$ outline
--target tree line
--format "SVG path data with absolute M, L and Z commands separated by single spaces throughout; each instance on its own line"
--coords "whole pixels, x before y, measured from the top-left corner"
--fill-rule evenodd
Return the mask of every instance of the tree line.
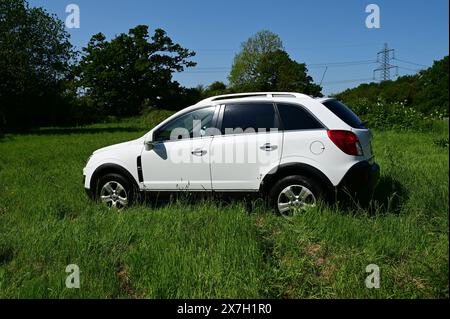
M 172 74 L 196 65 L 190 59 L 195 53 L 173 42 L 163 29 L 156 29 L 151 35 L 147 26 L 141 25 L 134 27 L 126 34 L 120 34 L 108 42 L 102 33 L 94 34 L 86 46 L 80 53 L 74 50 L 62 21 L 42 8 L 31 8 L 25 0 L 0 0 L 0 129 L 12 131 L 47 125 L 73 125 L 96 121 L 108 116 L 130 116 L 138 114 L 146 106 L 172 105 L 171 100 L 176 99 L 188 104 L 195 94 L 172 79 Z
M 339 99 L 352 106 L 356 106 L 367 105 L 368 108 L 372 108 L 378 103 L 383 102 L 390 105 L 397 104 L 413 108 L 420 113 L 427 116 L 437 114 L 441 117 L 448 117 L 449 113 L 449 55 L 435 62 L 431 67 L 420 71 L 416 74 L 412 75 L 402 76 L 392 81 L 385 81 L 378 83 L 368 83 L 362 84 L 355 88 L 349 89 L 335 95 Z
M 84 48 L 79 51 L 75 50 L 63 22 L 54 15 L 39 7 L 30 7 L 26 0 L 0 0 L 0 131 L 19 131 L 42 126 L 70 126 L 98 122 L 110 117 L 126 117 L 135 116 L 154 108 L 177 110 L 193 104 L 203 98 L 219 94 L 256 91 L 294 91 L 316 96 L 322 96 L 320 85 L 315 84 L 305 65 L 292 59 L 286 51 L 279 36 L 267 30 L 260 31 L 242 43 L 240 51 L 235 55 L 227 84 L 217 81 L 209 85 L 186 88 L 172 78 L 175 73 L 196 66 L 195 57 L 196 53 L 174 42 L 164 30 L 158 29 L 151 31 L 147 25 L 139 25 L 108 40 L 103 33 L 94 34 Z M 382 100 L 384 105 L 396 105 L 397 101 L 424 114 L 440 113 L 448 116 L 448 56 L 429 69 L 412 76 L 401 77 L 395 81 L 364 84 L 336 95 L 341 100 L 363 112 L 370 113 L 372 106 Z
M 41 126 L 55 126 L 78 125 L 102 120 L 108 116 L 124 117 L 135 116 L 151 108 L 179 109 L 195 103 L 200 99 L 215 94 L 234 92 L 271 90 L 278 91 L 300 91 L 320 96 L 321 89 L 307 73 L 306 66 L 291 59 L 284 49 L 280 37 L 268 31 L 260 32 L 242 44 L 241 52 L 236 55 L 229 78 L 230 82 L 228 86 L 221 82 L 215 82 L 207 87 L 186 88 L 173 79 L 173 74 L 195 66 L 193 59 L 196 53 L 176 43 L 161 29 L 150 31 L 147 25 L 139 25 L 109 40 L 101 33 L 95 34 L 81 51 L 76 51 L 70 42 L 70 38 L 62 21 L 42 8 L 30 7 L 26 0 L 0 0 L 0 131 L 18 131 Z

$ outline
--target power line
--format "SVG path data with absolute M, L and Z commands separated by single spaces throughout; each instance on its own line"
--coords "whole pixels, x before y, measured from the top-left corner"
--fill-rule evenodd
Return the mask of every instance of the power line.
M 375 60 L 360 60 L 358 61 L 351 61 L 335 62 L 317 63 L 307 64 L 305 63 L 308 68 L 327 68 L 342 67 L 346 67 L 362 65 L 368 65 L 373 64 L 378 62 Z M 227 71 L 231 69 L 230 67 L 196 67 L 190 70 L 183 73 L 221 73 Z
M 195 69 L 202 70 L 220 69 L 230 69 L 230 67 L 195 67 Z
M 395 68 L 397 77 L 399 73 L 398 69 L 401 69 L 414 72 L 418 72 L 419 70 L 401 66 L 391 64 L 390 61 L 394 60 L 412 65 L 423 67 L 427 67 L 425 65 L 401 59 L 395 58 L 395 49 L 389 49 L 387 44 L 385 44 L 384 49 L 377 53 L 377 60 L 364 60 L 340 61 L 305 64 L 308 68 L 325 68 L 321 81 L 320 80 L 321 85 L 325 85 L 330 86 L 348 83 L 363 82 L 373 82 L 375 79 L 375 73 L 380 72 L 380 81 L 390 80 L 391 77 L 390 70 Z M 351 67 L 356 66 L 376 64 L 377 62 L 381 65 L 373 71 L 373 78 L 346 79 L 342 80 L 330 81 L 323 82 L 328 69 L 329 68 Z M 182 73 L 195 74 L 221 74 L 228 73 L 232 67 L 226 67 L 222 66 L 216 67 L 197 67 Z
M 284 47 L 284 50 L 289 51 L 314 50 L 319 49 L 337 49 L 339 48 L 346 49 L 350 47 L 366 47 L 375 45 L 375 42 L 369 42 L 367 43 L 353 43 L 333 45 L 323 45 L 311 47 Z M 193 48 L 193 51 L 198 52 L 221 52 L 219 51 L 228 52 L 234 52 L 239 51 L 239 47 L 238 49 L 234 48 Z
M 306 64 L 309 66 L 329 66 L 327 67 L 335 66 L 339 66 L 344 65 L 342 66 L 357 64 L 370 64 L 378 62 L 375 60 L 360 60 L 358 61 L 352 61 L 336 62 L 318 63 Z
M 345 83 L 362 82 L 373 81 L 373 78 L 361 78 L 359 79 L 351 79 L 341 80 L 333 81 L 323 82 L 324 85 L 339 84 Z
M 406 68 L 407 67 L 398 66 L 398 68 L 410 71 L 416 72 L 416 73 L 420 71 L 421 70 L 416 69 Z
M 395 57 L 393 57 L 393 60 L 395 60 L 406 63 L 413 65 L 419 66 L 422 67 L 428 67 L 428 66 L 421 64 L 420 64 L 413 62 L 401 59 L 399 59 Z
M 341 48 L 346 49 L 350 47 L 363 47 L 372 46 L 376 44 L 376 42 L 371 42 L 373 43 L 351 43 L 335 45 L 325 45 L 310 47 L 290 47 L 284 48 L 288 51 L 308 50 L 321 49 L 336 49 Z
M 349 67 L 354 66 L 375 64 L 380 62 L 376 60 L 362 60 L 358 61 L 333 62 L 321 63 L 306 64 L 308 68 L 330 68 Z M 185 71 L 182 73 L 220 73 L 227 72 L 232 68 L 228 67 L 195 67 L 189 71 Z M 395 65 L 394 67 L 402 68 L 408 70 L 417 72 L 421 69 L 413 69 Z M 419 64 L 411 62 L 409 63 L 412 64 L 427 67 L 424 65 Z M 394 59 L 403 62 L 407 60 Z
M 220 71 L 218 70 L 215 71 L 213 70 L 209 71 L 184 71 L 179 73 L 182 74 L 212 74 L 217 73 L 215 74 L 225 73 L 229 73 L 229 71 L 227 70 Z
M 376 64 L 378 62 L 374 61 L 373 62 L 365 63 L 358 63 L 348 64 L 330 65 L 312 65 L 314 66 L 307 65 L 307 68 L 310 69 L 330 68 L 337 68 L 348 67 L 352 67 L 366 65 Z

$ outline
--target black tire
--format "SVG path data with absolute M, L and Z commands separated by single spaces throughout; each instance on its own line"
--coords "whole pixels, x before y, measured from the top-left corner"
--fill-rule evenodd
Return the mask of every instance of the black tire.
M 291 175 L 283 178 L 276 182 L 270 190 L 267 197 L 267 201 L 270 208 L 272 208 L 275 213 L 280 215 L 283 213 L 278 210 L 278 199 L 282 191 L 288 187 L 294 185 L 298 185 L 306 187 L 313 195 L 315 199 L 315 203 L 321 200 L 325 200 L 325 193 L 323 188 L 321 184 L 311 178 L 300 175 Z
M 133 183 L 123 176 L 119 174 L 115 173 L 109 173 L 99 178 L 96 189 L 96 199 L 101 202 L 104 202 L 101 197 L 102 197 L 102 192 L 104 187 L 109 183 L 114 190 L 114 185 L 119 185 L 125 190 L 115 189 L 121 194 L 117 194 L 118 198 L 116 200 L 116 205 L 121 206 L 119 207 L 113 205 L 113 201 L 111 198 L 111 205 L 109 205 L 109 202 L 105 202 L 108 206 L 112 206 L 118 208 L 125 208 L 131 206 L 134 202 L 137 193 Z M 127 204 L 126 205 L 122 204 L 125 193 L 127 195 L 125 196 Z

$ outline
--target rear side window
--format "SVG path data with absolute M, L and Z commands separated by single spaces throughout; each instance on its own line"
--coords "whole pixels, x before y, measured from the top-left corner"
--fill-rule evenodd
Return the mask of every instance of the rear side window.
M 289 104 L 277 104 L 278 110 L 280 114 L 283 130 L 287 131 L 292 130 L 300 130 L 319 129 L 323 128 L 319 121 L 314 118 L 311 114 L 299 105 Z
M 274 128 L 278 128 L 277 121 L 275 114 L 273 103 L 256 103 L 254 104 L 234 104 L 226 105 L 225 107 L 222 124 L 222 131 L 226 134 L 250 133 L 257 132 L 267 132 Z
M 365 128 L 365 127 L 363 123 L 359 118 L 351 109 L 341 102 L 336 100 L 329 100 L 325 102 L 322 103 L 326 107 L 343 121 L 350 126 L 354 128 Z

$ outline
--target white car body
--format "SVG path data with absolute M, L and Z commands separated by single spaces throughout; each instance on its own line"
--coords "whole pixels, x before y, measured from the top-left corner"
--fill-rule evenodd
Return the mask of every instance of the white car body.
M 257 192 L 261 190 L 267 176 L 271 176 L 284 167 L 295 165 L 317 171 L 328 186 L 337 187 L 352 167 L 361 162 L 371 163 L 373 158 L 371 147 L 372 135 L 368 129 L 352 127 L 322 104 L 332 99 L 326 98 L 316 99 L 307 95 L 296 93 L 263 92 L 257 93 L 233 94 L 209 98 L 174 114 L 151 130 L 144 136 L 135 140 L 99 149 L 92 154 L 83 171 L 85 190 L 96 192 L 92 188 L 99 176 L 96 172 L 102 167 L 119 167 L 130 178 L 140 191 L 176 191 L 181 190 L 225 192 Z M 188 116 L 193 111 L 209 107 L 214 108 L 214 115 L 216 119 L 223 116 L 225 106 L 232 104 L 257 104 L 270 103 L 276 105 L 292 104 L 300 106 L 318 120 L 324 127 L 317 129 L 267 132 L 240 134 L 217 134 L 158 142 L 153 141 L 154 134 L 161 128 L 184 115 Z M 328 136 L 328 130 L 339 130 L 353 132 L 358 138 L 363 152 L 359 155 L 347 155 Z M 257 146 L 256 156 L 264 157 L 264 163 L 255 162 L 247 159 L 223 161 L 225 151 L 234 147 L 237 156 L 251 147 Z M 177 152 L 185 154 L 184 161 L 172 159 Z

